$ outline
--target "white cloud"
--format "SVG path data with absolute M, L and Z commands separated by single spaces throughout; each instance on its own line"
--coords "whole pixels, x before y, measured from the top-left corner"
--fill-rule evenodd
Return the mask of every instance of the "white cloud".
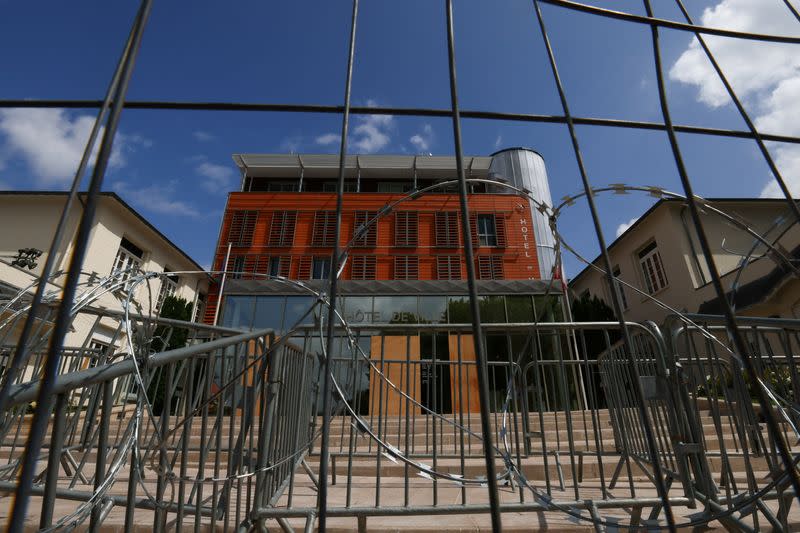
M 280 150 L 283 152 L 296 153 L 302 145 L 303 141 L 302 135 L 301 137 L 296 135 L 283 139 L 280 145 Z
M 430 124 L 424 124 L 422 131 L 412 136 L 409 141 L 419 152 L 427 152 L 432 144 L 434 139 L 434 135 L 432 127 Z
M 752 115 L 758 129 L 762 132 L 795 136 L 800 135 L 800 55 L 793 44 L 768 43 L 708 36 L 704 39 L 732 86 Z M 751 32 L 784 35 L 798 35 L 800 27 L 782 2 L 757 0 L 722 0 L 717 5 L 705 9 L 701 18 L 702 25 Z M 695 38 L 670 70 L 670 78 L 697 87 L 699 100 L 713 109 L 730 103 L 730 97 Z M 800 195 L 800 146 L 779 145 L 772 143 L 770 147 L 776 164 L 793 195 Z M 761 192 L 762 197 L 782 196 L 775 180 L 770 173 Z
M 635 224 L 639 218 L 638 216 L 631 219 L 626 223 L 623 223 L 618 226 L 616 230 L 616 238 L 618 238 L 626 231 Z
M 195 139 L 201 142 L 207 142 L 217 139 L 214 135 L 208 132 L 201 130 L 195 130 L 192 134 Z
M 783 80 L 797 75 L 800 64 L 800 55 L 793 44 L 768 43 L 711 36 L 705 36 L 705 41 L 728 79 L 740 97 L 763 91 L 770 91 Z M 791 16 L 785 5 L 778 1 L 750 0 L 722 0 L 716 6 L 705 9 L 700 20 L 703 25 L 747 32 L 768 33 L 782 35 L 798 35 L 797 21 Z M 670 77 L 681 82 L 698 86 L 698 99 L 715 108 L 730 102 L 727 93 L 697 41 L 694 39 L 670 70 Z
M 95 119 L 93 115 L 82 115 L 72 116 L 63 109 L 15 109 L 0 110 L 0 138 L 3 142 L 2 148 L 6 158 L 19 157 L 26 163 L 41 185 L 50 186 L 66 185 L 74 177 Z M 128 135 L 117 132 L 109 162 L 109 169 L 117 169 L 126 165 L 125 155 L 134 151 L 139 147 L 149 148 L 153 142 L 136 134 Z M 96 158 L 102 136 L 102 130 L 94 148 L 91 161 Z
M 233 169 L 227 166 L 220 165 L 204 161 L 196 166 L 195 171 L 206 179 L 200 185 L 209 192 L 216 193 L 229 190 L 231 179 L 234 175 Z
M 502 135 L 498 135 L 494 143 L 494 147 L 495 149 L 499 149 L 501 145 L 503 140 Z
M 315 142 L 316 144 L 325 146 L 326 145 L 331 145 L 337 143 L 339 143 L 340 139 L 340 135 L 335 133 L 329 133 L 316 137 Z
M 119 181 L 112 185 L 113 190 L 136 207 L 145 211 L 162 214 L 185 216 L 193 218 L 198 218 L 202 215 L 198 210 L 186 202 L 174 198 L 176 191 L 176 181 L 170 181 L 165 185 L 154 184 L 144 187 L 135 186 L 125 182 Z
M 349 140 L 350 146 L 357 152 L 363 154 L 368 154 L 376 152 L 387 146 L 391 140 L 390 134 L 394 129 L 394 118 L 390 115 L 373 115 L 360 116 L 356 118 L 356 125 L 353 129 L 353 134 Z M 367 100 L 367 107 L 377 107 L 377 102 L 372 100 Z

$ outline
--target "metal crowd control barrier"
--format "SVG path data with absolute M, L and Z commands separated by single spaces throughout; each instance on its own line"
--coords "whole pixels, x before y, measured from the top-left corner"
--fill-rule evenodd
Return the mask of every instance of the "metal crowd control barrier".
M 671 322 L 671 335 L 664 339 L 656 326 L 629 323 L 637 369 L 630 368 L 617 323 L 484 324 L 496 466 L 505 527 L 545 526 L 554 530 L 664 527 L 664 511 L 651 462 L 659 461 L 677 523 L 697 525 L 709 521 L 735 530 L 789 529 L 792 497 L 769 435 L 759 424 L 759 412 L 747 395 L 749 385 L 723 345 L 706 338 L 698 328 Z M 313 529 L 320 467 L 319 392 L 324 354 L 318 326 L 301 327 L 279 339 L 270 331 L 247 332 L 138 317 L 168 337 L 170 328 L 190 330 L 188 346 L 143 357 L 116 359 L 86 345 L 66 352 L 55 390 L 58 398 L 34 482 L 33 507 L 42 511 L 33 524 L 45 529 L 151 527 L 155 530 Z M 488 527 L 488 495 L 475 387 L 476 368 L 469 324 L 372 324 L 337 328 L 331 363 L 336 390 L 330 438 L 328 528 L 390 530 L 411 526 L 425 516 L 446 515 L 454 527 Z M 752 346 L 760 351 L 764 376 L 781 376 L 771 389 L 792 406 L 797 383 L 793 352 L 797 345 L 797 322 L 757 321 L 747 325 Z M 38 382 L 28 377 L 11 386 L 10 408 L 0 418 L 0 490 L 13 493 Z M 641 380 L 659 456 L 648 455 L 638 403 L 632 392 L 633 379 Z M 138 402 L 136 367 L 142 375 L 149 402 Z M 790 438 L 796 410 L 786 408 L 783 431 Z M 717 332 L 716 319 L 706 318 L 709 332 Z
M 34 484 L 34 508 L 42 511 L 37 525 L 44 530 L 85 527 L 96 531 L 102 524 L 114 522 L 128 529 L 150 523 L 159 532 L 187 522 L 226 529 L 245 524 L 256 494 L 266 495 L 284 485 L 305 453 L 314 423 L 310 408 L 319 365 L 309 353 L 276 338 L 270 329 L 250 333 L 199 324 L 132 315 L 136 358 L 111 355 L 112 349 L 86 346 L 64 350 L 55 390 L 57 398 Z M 36 395 L 41 361 L 36 352 L 30 364 L 10 391 L 10 406 L 0 420 L 0 439 L 3 463 L 0 469 L 0 491 L 14 492 Z M 187 331 L 185 347 L 148 355 L 154 343 L 165 347 L 176 330 Z M 137 366 L 150 402 L 136 402 L 143 395 L 137 379 Z M 90 310 L 86 313 L 100 321 L 106 311 Z M 140 328 L 149 328 L 149 335 L 139 336 Z
M 684 318 L 670 317 L 665 324 L 669 333 L 669 364 L 681 386 L 682 406 L 689 424 L 688 430 L 701 437 L 703 455 L 709 463 L 711 474 L 706 483 L 709 496 L 713 498 L 714 491 L 731 503 L 748 499 L 754 500 L 748 509 L 756 528 L 767 524 L 777 530 L 788 530 L 788 517 L 794 497 L 785 469 L 777 453 L 776 438 L 782 438 L 796 451 L 800 435 L 797 430 L 800 383 L 797 358 L 800 353 L 800 320 L 773 318 L 737 317 L 739 332 L 745 340 L 761 383 L 752 382 L 748 379 L 741 360 L 742 354 L 736 353 L 721 316 L 689 315 Z M 766 429 L 762 409 L 755 397 L 755 387 L 765 387 L 780 422 L 781 435 L 774 435 Z M 705 413 L 713 431 L 701 430 L 698 413 Z M 776 511 L 765 504 L 765 497 L 778 498 L 780 505 Z

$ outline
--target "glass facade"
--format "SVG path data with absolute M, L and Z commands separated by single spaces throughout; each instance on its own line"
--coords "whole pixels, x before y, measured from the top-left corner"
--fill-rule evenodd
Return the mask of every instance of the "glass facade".
M 434 412 L 449 413 L 459 404 L 471 409 L 477 392 L 463 383 L 474 382 L 476 369 L 471 353 L 471 335 L 448 332 L 392 333 L 388 331 L 381 337 L 373 337 L 378 331 L 362 330 L 354 334 L 355 347 L 349 338 L 342 336 L 334 338 L 333 355 L 334 375 L 348 401 L 362 414 L 369 414 L 370 409 L 377 409 L 375 391 L 370 390 L 372 384 L 383 383 L 370 368 L 369 358 L 397 383 L 405 383 L 406 371 L 419 377 L 416 386 L 412 382 L 413 395 L 419 403 Z M 522 331 L 508 333 L 487 331 L 484 337 L 488 367 L 491 411 L 500 411 L 505 401 L 511 365 L 520 365 L 514 381 L 520 391 L 532 386 L 525 394 L 530 405 L 545 403 L 545 408 L 554 408 L 563 402 L 564 392 L 574 393 L 574 383 L 565 384 L 557 381 L 555 363 L 568 352 L 562 334 L 544 329 L 532 334 Z M 466 324 L 471 322 L 468 296 L 426 296 L 344 296 L 339 300 L 338 311 L 351 326 L 375 324 Z M 244 329 L 273 328 L 279 336 L 288 333 L 299 325 L 320 324 L 320 307 L 309 310 L 316 300 L 314 296 L 230 295 L 224 299 L 222 326 Z M 563 321 L 560 296 L 528 295 L 488 295 L 480 297 L 479 306 L 482 323 L 522 323 Z M 298 347 L 321 355 L 324 351 L 317 327 L 292 334 L 291 342 Z M 531 361 L 547 362 L 538 375 L 530 374 Z M 460 371 L 455 366 L 463 354 L 465 367 Z M 398 395 L 384 390 L 386 398 Z M 386 357 L 380 357 L 384 348 Z
M 345 296 L 340 299 L 339 310 L 350 325 L 375 324 L 432 324 L 436 323 L 471 324 L 469 301 L 468 296 Z M 281 333 L 290 329 L 297 324 L 313 324 L 320 312 L 306 313 L 316 298 L 309 296 L 250 296 L 230 295 L 225 298 L 221 326 L 246 329 L 272 328 Z M 480 297 L 479 306 L 482 323 L 520 323 L 543 322 L 558 322 L 564 320 L 560 296 L 524 295 L 492 295 Z

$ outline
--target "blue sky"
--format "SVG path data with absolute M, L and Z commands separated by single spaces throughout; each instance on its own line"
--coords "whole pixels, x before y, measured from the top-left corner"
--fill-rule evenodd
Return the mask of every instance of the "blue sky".
M 229 4 L 177 1 L 155 3 L 129 92 L 130 99 L 341 104 L 351 5 L 347 2 L 238 2 Z M 232 152 L 336 152 L 340 118 L 336 115 L 125 110 L 105 188 L 116 191 L 201 264 L 210 264 L 226 196 L 238 183 Z M 0 98 L 101 98 L 137 7 L 135 2 L 98 2 L 0 2 Z M 455 0 L 459 92 L 462 109 L 529 113 L 562 114 L 531 2 Z M 542 5 L 545 18 L 573 115 L 661 121 L 649 28 Z M 361 0 L 352 96 L 354 104 L 446 108 L 449 102 L 443 2 Z M 0 189 L 62 189 L 67 186 L 91 121 L 92 111 L 0 110 Z M 787 47 L 740 44 L 718 39 L 714 45 L 721 62 L 759 124 L 773 132 L 799 135 L 800 64 Z M 665 133 L 582 126 L 577 129 L 590 180 L 597 186 L 619 182 L 681 190 Z M 670 99 L 675 123 L 736 128 L 745 127 L 684 32 L 663 31 L 662 44 Z M 753 142 L 680 135 L 682 152 L 698 194 L 706 196 L 759 196 L 771 177 Z M 482 155 L 508 146 L 528 146 L 540 152 L 547 162 L 554 201 L 582 189 L 566 127 L 560 125 L 478 120 L 463 120 L 464 153 Z M 352 121 L 351 151 L 366 153 L 413 153 L 454 154 L 450 120 L 363 116 Z M 690 3 L 693 17 L 712 25 L 786 34 L 800 34 L 800 24 L 789 18 L 781 0 L 708 0 Z M 598 199 L 609 242 L 619 228 L 646 210 L 653 200 L 641 194 Z M 565 239 L 588 257 L 598 253 L 584 203 L 567 210 L 559 227 Z M 789 182 L 800 182 L 800 157 L 792 146 L 772 146 Z M 595 5 L 644 14 L 641 1 L 592 1 Z M 654 2 L 658 17 L 682 20 L 671 2 Z M 583 267 L 575 258 L 566 257 L 568 275 Z

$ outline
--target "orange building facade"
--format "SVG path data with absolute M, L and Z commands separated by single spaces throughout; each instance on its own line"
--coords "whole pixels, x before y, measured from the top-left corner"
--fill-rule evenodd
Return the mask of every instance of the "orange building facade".
M 467 411 L 477 409 L 476 375 L 471 337 L 462 333 L 377 334 L 373 326 L 389 323 L 462 324 L 470 322 L 459 197 L 455 191 L 457 174 L 454 158 L 425 156 L 354 156 L 347 160 L 339 247 L 347 256 L 340 278 L 338 311 L 349 326 L 362 326 L 359 343 L 364 354 L 381 364 L 390 379 L 406 376 L 419 405 L 445 413 L 462 404 Z M 204 320 L 239 329 L 273 328 L 279 335 L 290 335 L 297 346 L 322 353 L 318 330 L 298 329 L 297 324 L 318 325 L 321 312 L 307 312 L 327 289 L 335 242 L 337 156 L 314 155 L 251 154 L 233 156 L 242 173 L 241 191 L 229 193 L 212 267 L 219 272 L 217 285 L 211 288 Z M 495 157 L 465 157 L 464 166 L 467 176 L 470 238 L 473 244 L 481 320 L 488 323 L 558 320 L 560 283 L 542 277 L 553 262 L 541 254 L 548 249 L 546 225 L 523 192 L 531 186 L 492 172 Z M 352 370 L 353 358 L 342 341 L 333 358 L 343 365 L 340 378 L 349 383 L 351 397 L 363 412 L 374 410 L 380 401 L 377 377 L 359 358 L 359 370 Z M 510 341 L 504 336 L 486 334 L 488 358 L 494 362 L 508 361 Z M 400 413 L 404 407 L 400 395 L 394 395 L 381 405 L 389 413 Z M 515 153 L 516 159 L 506 157 L 498 168 L 525 169 L 525 160 Z M 505 378 L 496 376 L 498 402 L 504 396 Z M 463 375 L 450 372 L 455 361 L 464 361 Z
M 454 189 L 456 174 L 454 159 L 417 156 L 356 156 L 347 169 L 339 247 L 348 253 L 340 279 L 361 281 L 466 280 L 459 202 Z M 265 280 L 280 277 L 296 280 L 328 279 L 335 226 L 337 157 L 329 156 L 238 155 L 234 157 L 243 173 L 242 190 L 229 195 L 213 261 L 213 271 L 226 271 L 230 280 Z M 471 237 L 475 253 L 475 269 L 478 280 L 536 280 L 542 278 L 532 209 L 528 199 L 511 189 L 492 189 L 478 180 L 488 178 L 492 157 L 465 159 L 471 192 L 468 197 Z M 205 316 L 207 323 L 215 320 L 219 286 L 211 290 Z M 429 188 L 424 192 L 410 197 L 408 191 Z M 449 182 L 442 190 L 436 189 L 436 182 Z

